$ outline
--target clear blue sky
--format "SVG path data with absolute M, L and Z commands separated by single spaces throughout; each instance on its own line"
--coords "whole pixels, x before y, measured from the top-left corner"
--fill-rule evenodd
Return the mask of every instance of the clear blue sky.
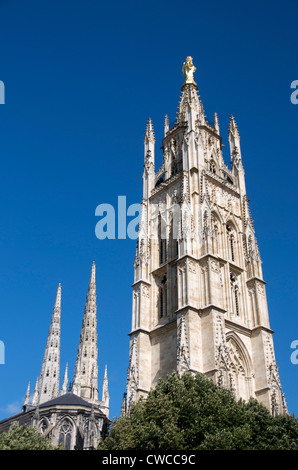
M 0 199 L 1 203 L 0 262 L 0 339 L 5 343 L 6 363 L 0 366 L 0 420 L 20 410 L 29 380 L 33 386 L 39 374 L 58 283 L 62 283 L 61 375 L 67 361 L 72 378 L 92 261 L 97 265 L 99 374 L 100 388 L 106 363 L 108 370 L 112 416 L 119 415 L 122 397 L 126 386 L 135 242 L 131 240 L 98 240 L 95 235 L 95 208 L 102 203 L 116 204 L 118 195 L 126 195 L 128 204 L 140 202 L 142 194 L 143 140 L 147 118 L 152 117 L 157 141 L 157 168 L 160 164 L 164 115 L 169 113 L 170 121 L 175 120 L 183 79 L 181 68 L 186 56 L 191 55 L 197 68 L 195 77 L 208 119 L 217 111 L 228 164 L 228 120 L 231 113 L 235 116 L 240 132 L 248 195 L 262 259 L 277 361 L 289 411 L 297 415 L 298 366 L 291 363 L 291 342 L 298 339 L 297 294 L 297 152 L 298 106 L 290 103 L 291 82 L 298 79 L 297 60 L 298 41 L 297 30 L 298 4 L 296 0 L 272 1 L 176 1 L 73 1 L 1 0 L 0 5 L 0 79 L 5 83 L 6 103 L 0 106 Z

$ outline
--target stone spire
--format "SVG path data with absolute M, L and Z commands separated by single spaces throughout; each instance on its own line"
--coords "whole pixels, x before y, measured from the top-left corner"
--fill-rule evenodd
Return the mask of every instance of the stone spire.
M 95 262 L 93 262 L 87 296 L 78 350 L 73 381 L 73 392 L 82 397 L 83 399 L 98 403 L 98 369 L 97 356 L 98 352 L 97 347 L 97 320 L 96 316 L 97 312 L 96 297 L 96 271 Z
M 231 161 L 232 165 L 239 166 L 237 165 L 241 162 L 240 141 L 240 137 L 237 125 L 235 120 L 233 116 L 230 116 L 229 127 L 229 141 L 230 145 Z
M 102 403 L 105 408 L 109 409 L 109 398 L 108 383 L 107 368 L 107 364 L 105 367 L 105 372 L 103 381 L 102 394 Z
M 32 401 L 32 405 L 37 405 L 38 403 L 38 395 L 39 383 L 38 378 L 37 378 L 33 394 Z
M 59 392 L 60 354 L 60 339 L 61 317 L 61 284 L 59 284 L 57 291 L 55 303 L 53 311 L 51 323 L 48 335 L 46 347 L 39 380 L 39 403 L 42 403 L 58 396 Z
M 149 118 L 147 122 L 145 133 L 144 142 L 144 160 L 143 183 L 143 199 L 147 199 L 149 198 L 154 185 L 155 169 L 155 138 L 152 120 Z
M 229 138 L 231 161 L 232 171 L 235 175 L 238 181 L 238 186 L 240 190 L 241 195 L 245 195 L 246 191 L 244 173 L 240 144 L 240 136 L 238 128 L 234 117 L 230 116 L 229 128 L 229 132 L 228 136 Z
M 219 125 L 218 115 L 215 111 L 214 116 L 214 128 L 215 132 L 219 135 L 220 134 Z
M 29 404 L 30 400 L 30 383 L 29 381 L 28 386 L 24 402 L 24 406 Z
M 68 381 L 68 364 L 67 362 L 66 366 L 63 382 L 62 388 L 60 394 L 61 395 L 65 395 L 63 394 L 67 393 Z

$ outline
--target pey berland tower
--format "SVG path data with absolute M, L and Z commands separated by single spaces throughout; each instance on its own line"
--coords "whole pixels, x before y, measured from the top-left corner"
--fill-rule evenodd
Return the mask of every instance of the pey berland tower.
M 184 82 L 176 121 L 171 127 L 166 115 L 162 142 L 163 160 L 161 168 L 155 171 L 155 139 L 152 121 L 148 120 L 145 134 L 142 209 L 134 268 L 132 318 L 127 385 L 127 411 L 135 400 L 146 395 L 159 379 L 176 370 L 181 374 L 187 371 L 204 373 L 220 386 L 230 389 L 237 398 L 249 399 L 252 395 L 269 408 L 272 414 L 288 413 L 281 387 L 270 325 L 260 256 L 246 191 L 239 132 L 234 118 L 230 117 L 229 134 L 231 162 L 230 169 L 224 162 L 217 113 L 212 124 L 207 121 L 194 77 L 195 68 L 191 57 L 187 57 L 183 67 Z

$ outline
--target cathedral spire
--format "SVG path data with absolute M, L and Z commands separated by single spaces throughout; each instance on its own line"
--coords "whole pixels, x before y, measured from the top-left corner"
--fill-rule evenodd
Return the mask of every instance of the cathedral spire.
M 61 284 L 59 283 L 57 290 L 56 298 L 52 316 L 51 323 L 48 335 L 46 347 L 39 380 L 39 403 L 42 403 L 58 396 L 59 392 L 60 352 L 60 339 L 61 317 Z
M 98 378 L 97 349 L 97 320 L 96 315 L 97 311 L 96 298 L 96 269 L 95 262 L 93 262 L 91 272 L 83 319 L 77 356 L 73 384 L 73 391 L 84 399 L 98 402 Z

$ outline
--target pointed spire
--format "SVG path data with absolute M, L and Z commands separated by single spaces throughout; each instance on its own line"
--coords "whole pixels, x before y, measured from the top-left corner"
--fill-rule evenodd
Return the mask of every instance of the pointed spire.
M 232 171 L 236 177 L 237 184 L 239 188 L 241 196 L 242 195 L 246 194 L 245 180 L 244 175 L 244 171 L 241 153 L 240 140 L 240 136 L 236 122 L 233 116 L 230 116 L 229 129 L 229 138 L 231 161 Z
M 147 122 L 144 141 L 144 161 L 143 184 L 143 199 L 147 199 L 151 194 L 154 185 L 155 167 L 155 138 L 154 134 L 153 125 L 150 117 Z
M 30 383 L 29 381 L 26 394 L 24 402 L 24 406 L 29 404 L 30 402 Z
M 39 393 L 39 382 L 38 378 L 37 378 L 35 386 L 34 392 L 33 392 L 32 405 L 37 405 L 39 400 L 38 401 Z
M 94 402 L 98 402 L 98 378 L 97 349 L 97 320 L 96 315 L 97 311 L 96 298 L 96 266 L 94 261 L 93 261 L 88 289 L 82 326 L 75 368 L 73 384 L 73 391 L 84 399 Z
M 107 365 L 105 365 L 105 372 L 103 381 L 102 394 L 102 401 L 103 405 L 107 410 L 106 414 L 107 414 L 108 417 L 109 403 L 109 399 L 108 382 L 107 369 Z
M 68 363 L 66 363 L 65 373 L 64 376 L 63 383 L 60 395 L 65 395 L 63 394 L 67 393 L 68 381 Z
M 96 281 L 96 267 L 95 262 L 94 260 L 92 266 L 91 270 L 90 283 L 94 283 L 95 285 Z
M 39 382 L 39 404 L 58 396 L 59 394 L 59 385 L 60 363 L 60 339 L 61 317 L 61 284 L 59 283 L 57 290 L 55 302 L 49 331 L 47 341 Z

